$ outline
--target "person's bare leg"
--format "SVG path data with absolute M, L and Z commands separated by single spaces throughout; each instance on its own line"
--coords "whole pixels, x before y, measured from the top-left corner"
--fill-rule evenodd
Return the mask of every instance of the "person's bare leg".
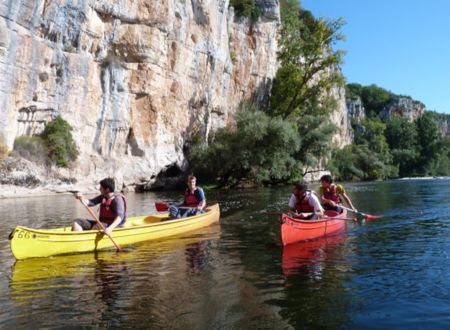
M 83 229 L 78 223 L 74 221 L 72 225 L 72 231 L 83 231 Z

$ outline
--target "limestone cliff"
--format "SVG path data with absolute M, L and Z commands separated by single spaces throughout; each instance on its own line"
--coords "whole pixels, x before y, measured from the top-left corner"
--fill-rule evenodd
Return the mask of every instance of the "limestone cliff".
M 421 102 L 413 99 L 409 97 L 398 97 L 393 100 L 379 115 L 381 119 L 397 116 L 403 117 L 407 119 L 411 122 L 422 116 L 425 110 L 425 105 Z
M 348 106 L 346 102 L 345 92 L 345 88 L 334 88 L 332 92 L 337 104 L 336 110 L 332 113 L 331 118 L 332 123 L 337 127 L 337 131 L 332 140 L 334 148 L 341 148 L 348 144 L 352 143 L 353 139 L 351 124 L 351 118 L 348 113 Z
M 206 138 L 212 130 L 224 126 L 230 121 L 240 102 L 250 99 L 264 102 L 276 70 L 277 35 L 280 22 L 278 1 L 261 0 L 262 15 L 256 23 L 235 16 L 227 0 L 5 0 L 0 3 L 0 132 L 10 149 L 17 136 L 38 134 L 48 121 L 59 114 L 71 124 L 80 155 L 75 165 L 65 174 L 90 184 L 103 176 L 111 175 L 132 189 L 137 185 L 152 185 L 158 174 L 168 170 L 175 174 L 185 166 L 184 150 L 192 137 Z

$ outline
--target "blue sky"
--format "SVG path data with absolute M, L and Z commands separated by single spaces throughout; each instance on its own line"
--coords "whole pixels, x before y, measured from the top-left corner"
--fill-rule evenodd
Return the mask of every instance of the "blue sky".
M 310 11 L 317 17 L 336 18 L 343 17 L 347 24 L 342 28 L 347 40 L 338 46 L 347 51 L 342 69 L 348 82 L 355 82 L 365 85 L 374 83 L 397 94 L 409 95 L 425 104 L 428 110 L 450 113 L 450 0 L 300 0 L 301 6 Z

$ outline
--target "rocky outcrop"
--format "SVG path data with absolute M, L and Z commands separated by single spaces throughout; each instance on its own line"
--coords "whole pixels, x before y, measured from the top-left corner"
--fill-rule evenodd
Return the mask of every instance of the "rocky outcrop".
M 331 120 L 333 124 L 337 127 L 337 131 L 332 139 L 333 147 L 337 148 L 341 148 L 351 143 L 353 139 L 350 116 L 349 118 L 348 112 L 345 95 L 345 88 L 333 88 L 332 92 L 337 105 L 335 111 L 331 115 Z
M 450 136 L 450 119 L 440 119 L 442 120 L 438 120 L 438 124 L 439 130 L 443 136 Z
M 262 103 L 266 101 L 271 81 L 276 72 L 277 33 L 280 22 L 278 2 L 269 0 L 260 1 L 262 15 L 257 22 L 235 17 L 228 1 L 128 0 L 7 0 L 0 3 L 0 132 L 10 149 L 17 136 L 39 134 L 46 123 L 59 114 L 71 124 L 80 156 L 67 175 L 90 184 L 105 176 L 113 176 L 126 187 L 151 187 L 162 172 L 177 173 L 185 167 L 185 151 L 192 137 L 205 139 L 211 131 L 228 123 L 241 102 L 250 99 Z
M 347 114 L 350 120 L 353 120 L 359 122 L 365 119 L 366 115 L 365 114 L 365 110 L 364 106 L 360 97 L 355 98 L 357 99 L 353 99 L 347 98 L 346 100 Z
M 418 118 L 423 115 L 425 110 L 425 106 L 422 102 L 414 100 L 408 97 L 398 97 L 393 100 L 383 111 L 381 111 L 379 115 L 381 119 L 389 118 L 395 116 L 399 116 L 407 119 L 411 122 L 415 121 Z

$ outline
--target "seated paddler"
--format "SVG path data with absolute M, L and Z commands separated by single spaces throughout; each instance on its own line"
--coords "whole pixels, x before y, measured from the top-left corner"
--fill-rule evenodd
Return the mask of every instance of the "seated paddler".
M 100 181 L 100 195 L 91 199 L 84 198 L 80 193 L 76 193 L 75 197 L 81 201 L 86 206 L 94 206 L 100 204 L 99 219 L 105 228 L 105 232 L 107 235 L 111 235 L 112 231 L 117 227 L 123 226 L 126 220 L 126 200 L 124 195 L 115 191 L 115 183 L 113 178 L 106 178 Z M 72 231 L 78 231 L 100 229 L 95 220 L 89 219 L 75 219 L 72 226 Z
M 322 204 L 325 210 L 332 210 L 341 213 L 342 211 L 341 207 L 339 206 L 342 202 L 341 197 L 352 210 L 357 211 L 354 207 L 343 186 L 334 184 L 331 175 L 323 175 L 320 180 L 320 185 L 319 192 Z
M 187 179 L 187 189 L 185 190 L 183 203 L 179 207 L 171 206 L 169 209 L 170 218 L 174 219 L 187 217 L 203 213 L 206 206 L 206 200 L 204 190 L 200 187 L 196 186 L 196 176 L 190 175 Z
M 317 219 L 324 215 L 324 211 L 322 207 L 318 198 L 312 191 L 308 190 L 308 186 L 303 182 L 298 182 L 293 185 L 292 194 L 289 201 L 290 216 L 294 218 L 300 219 L 311 220 Z

